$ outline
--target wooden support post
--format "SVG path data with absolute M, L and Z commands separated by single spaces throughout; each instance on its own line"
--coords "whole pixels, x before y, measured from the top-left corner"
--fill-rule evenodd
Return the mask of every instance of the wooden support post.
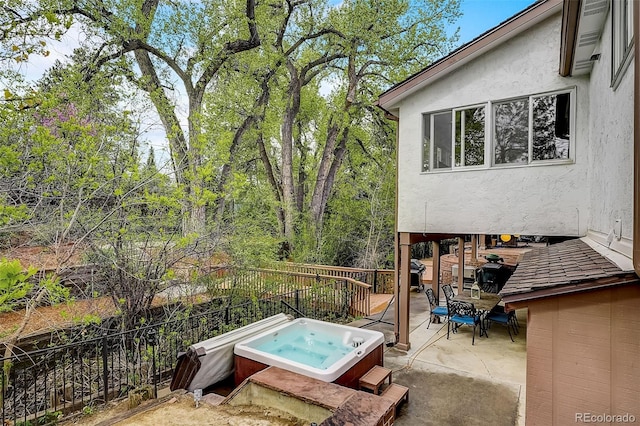
M 474 233 L 471 237 L 471 259 L 474 264 L 477 260 L 477 256 L 478 252 L 477 248 L 478 244 L 478 235 Z
M 398 303 L 395 310 L 399 312 L 398 322 L 395 324 L 399 334 L 398 341 L 396 345 L 398 349 L 406 351 L 410 349 L 409 335 L 410 295 L 410 284 L 411 254 L 410 233 L 400 233 L 400 286 Z
M 440 284 L 440 241 L 432 241 L 432 253 L 433 251 L 432 260 L 432 288 L 438 299 L 439 299 L 440 295 L 440 290 L 439 292 Z
M 458 237 L 458 294 L 462 294 L 464 287 L 464 237 Z

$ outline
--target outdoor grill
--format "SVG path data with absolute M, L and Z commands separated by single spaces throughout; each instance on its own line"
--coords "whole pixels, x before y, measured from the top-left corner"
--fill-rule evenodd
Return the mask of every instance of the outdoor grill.
M 480 287 L 483 291 L 490 293 L 499 293 L 502 289 L 511 275 L 513 274 L 515 268 L 509 265 L 504 264 L 502 258 L 494 254 L 489 254 L 484 257 L 489 261 L 480 267 L 477 279 Z

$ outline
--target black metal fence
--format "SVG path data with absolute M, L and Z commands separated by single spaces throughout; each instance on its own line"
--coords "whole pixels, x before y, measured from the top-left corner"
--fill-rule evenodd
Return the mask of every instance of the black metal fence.
M 129 391 L 144 386 L 151 386 L 157 391 L 157 386 L 170 380 L 178 353 L 184 351 L 190 345 L 281 312 L 336 322 L 343 322 L 348 319 L 352 296 L 346 280 L 335 280 L 330 283 L 295 289 L 275 296 L 249 299 L 232 305 L 179 319 L 123 332 L 115 332 L 79 342 L 15 355 L 1 361 L 4 368 L 0 371 L 1 387 L 1 423 L 26 426 L 53 423 L 61 415 L 82 410 L 86 412 L 110 400 L 127 396 Z

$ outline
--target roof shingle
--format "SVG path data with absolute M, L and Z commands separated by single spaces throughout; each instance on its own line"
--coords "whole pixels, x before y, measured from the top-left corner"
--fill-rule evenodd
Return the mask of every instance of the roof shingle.
M 513 275 L 509 279 L 500 293 L 502 297 L 528 293 L 551 288 L 576 284 L 597 279 L 626 275 L 627 273 L 591 248 L 588 244 L 579 239 L 575 239 L 536 249 L 526 253 Z

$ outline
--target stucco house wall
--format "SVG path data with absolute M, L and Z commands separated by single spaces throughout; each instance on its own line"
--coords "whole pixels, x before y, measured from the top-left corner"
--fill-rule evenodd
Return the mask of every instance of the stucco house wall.
M 633 207 L 633 154 L 633 112 L 634 70 L 632 65 L 627 68 L 617 88 L 611 87 L 611 18 L 610 13 L 596 51 L 602 56 L 594 64 L 589 81 L 590 102 L 589 136 L 590 140 L 588 156 L 590 175 L 589 219 L 588 224 L 589 230 L 594 232 L 594 238 L 607 246 L 606 237 L 615 227 L 617 218 L 621 220 L 621 239 L 614 238 L 609 246 L 631 258 Z
M 404 99 L 393 108 L 399 110 L 398 186 L 398 214 L 397 231 L 402 232 L 457 233 L 512 233 L 546 235 L 585 235 L 589 221 L 589 171 L 589 153 L 586 147 L 589 135 L 589 81 L 586 77 L 564 78 L 558 75 L 558 59 L 561 12 L 551 17 L 509 40 Z M 574 162 L 562 164 L 488 167 L 451 171 L 421 172 L 422 132 L 422 114 L 569 88 L 575 88 Z

